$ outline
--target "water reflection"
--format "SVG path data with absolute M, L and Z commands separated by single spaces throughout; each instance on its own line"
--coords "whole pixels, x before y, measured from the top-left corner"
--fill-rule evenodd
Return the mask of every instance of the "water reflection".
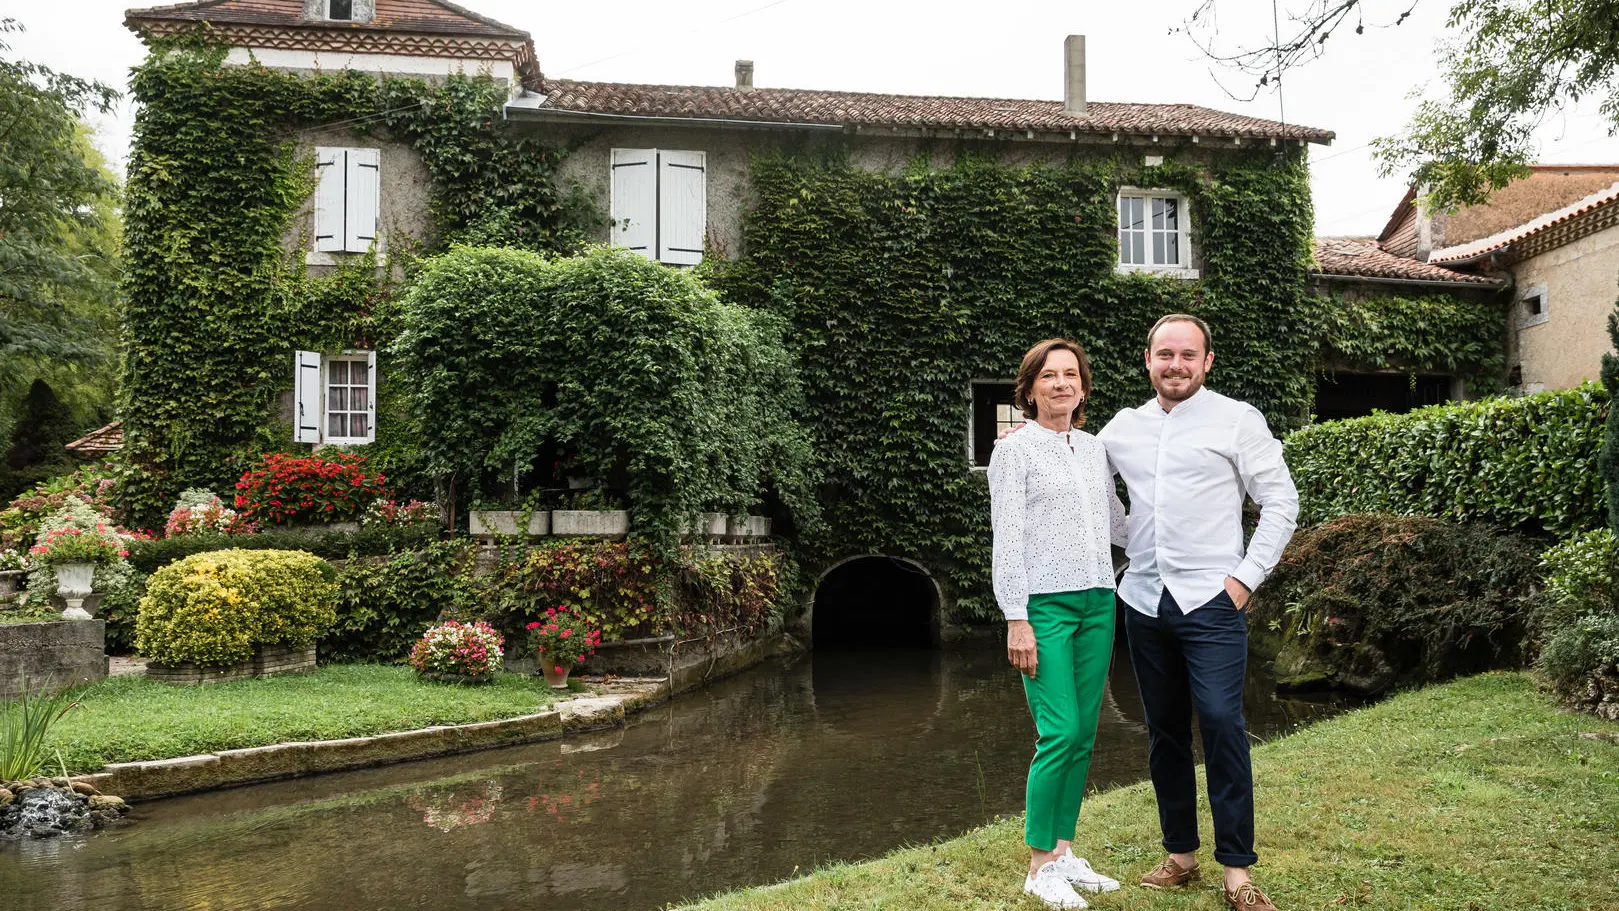
M 993 645 L 946 650 L 819 653 L 769 665 L 638 717 L 629 728 L 549 743 L 137 805 L 136 823 L 89 837 L 0 847 L 0 890 L 6 909 L 253 909 L 480 908 L 542 902 L 547 909 L 635 909 L 781 878 L 826 862 L 879 855 L 898 845 L 956 834 L 995 816 L 1019 812 L 1034 735 L 1017 677 Z M 1145 744 L 1139 700 L 1122 650 L 1111 677 L 1092 767 L 1092 785 L 1103 787 L 1144 778 Z M 1330 705 L 1278 701 L 1261 681 L 1249 693 L 1250 726 L 1265 737 L 1336 710 Z

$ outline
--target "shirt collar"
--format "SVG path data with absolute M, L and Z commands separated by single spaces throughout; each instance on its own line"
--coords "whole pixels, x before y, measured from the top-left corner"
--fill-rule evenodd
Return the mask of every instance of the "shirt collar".
M 1184 409 L 1208 397 L 1209 391 L 1206 385 L 1202 385 L 1193 395 L 1177 404 L 1174 410 Z M 1174 411 L 1164 410 L 1156 394 L 1147 403 L 1148 411 L 1158 416 L 1167 416 Z

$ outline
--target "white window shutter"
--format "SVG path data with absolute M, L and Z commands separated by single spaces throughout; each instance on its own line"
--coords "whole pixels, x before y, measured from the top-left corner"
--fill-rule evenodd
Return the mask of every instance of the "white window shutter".
M 648 149 L 613 149 L 611 160 L 611 243 L 655 259 L 657 242 L 657 194 L 656 151 Z
M 695 265 L 701 261 L 706 224 L 706 155 L 702 152 L 676 151 L 659 151 L 659 244 L 658 259 L 666 264 Z
M 322 381 L 321 356 L 318 352 L 295 351 L 295 392 L 294 441 L 301 443 L 321 443 L 321 405 L 323 396 Z
M 367 403 L 368 411 L 364 443 L 374 442 L 376 438 L 377 373 L 376 366 L 377 355 L 375 351 L 369 351 L 366 356 L 367 382 Z
M 338 252 L 344 250 L 345 236 L 345 203 L 346 161 L 345 150 L 333 148 L 316 148 L 316 165 L 318 180 L 315 201 L 314 250 L 321 252 Z
M 350 252 L 363 253 L 370 249 L 376 239 L 380 200 L 380 150 L 374 148 L 348 149 L 346 155 L 346 219 L 342 249 Z

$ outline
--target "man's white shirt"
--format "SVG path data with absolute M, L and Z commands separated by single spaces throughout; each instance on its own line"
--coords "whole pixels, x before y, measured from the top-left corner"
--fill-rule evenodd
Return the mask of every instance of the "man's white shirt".
M 1229 575 L 1254 591 L 1273 570 L 1296 526 L 1299 496 L 1283 459 L 1282 445 L 1271 433 L 1258 409 L 1204 388 L 1166 412 L 1155 397 L 1140 407 L 1120 411 L 1098 436 L 1106 448 L 1111 468 L 1124 479 L 1129 495 L 1129 567 L 1118 588 L 1118 594 L 1133 610 L 1156 617 L 1160 598 L 1166 587 L 1184 612 L 1192 611 L 1220 594 Z M 1262 507 L 1258 526 L 1244 552 L 1241 516 L 1245 493 Z

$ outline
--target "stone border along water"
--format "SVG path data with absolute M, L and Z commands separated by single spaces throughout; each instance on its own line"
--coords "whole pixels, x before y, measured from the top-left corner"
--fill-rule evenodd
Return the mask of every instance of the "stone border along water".
M 157 798 L 414 760 L 541 741 L 577 733 L 622 725 L 628 713 L 658 704 L 672 695 L 668 679 L 617 680 L 604 686 L 621 691 L 595 696 L 583 696 L 565 701 L 551 711 L 494 721 L 429 727 L 416 730 L 336 740 L 286 743 L 161 760 L 109 764 L 100 772 L 72 777 L 72 781 L 131 800 Z
M 670 662 L 670 677 L 617 679 L 596 685 L 610 690 L 606 694 L 568 699 L 550 711 L 495 721 L 442 726 L 338 740 L 286 743 L 161 760 L 108 764 L 103 771 L 72 777 L 72 781 L 130 800 L 151 799 L 529 743 L 624 725 L 628 714 L 652 707 L 680 694 L 747 669 L 772 656 L 803 649 L 789 634 L 778 634 L 727 643 L 706 643 L 686 660 Z

